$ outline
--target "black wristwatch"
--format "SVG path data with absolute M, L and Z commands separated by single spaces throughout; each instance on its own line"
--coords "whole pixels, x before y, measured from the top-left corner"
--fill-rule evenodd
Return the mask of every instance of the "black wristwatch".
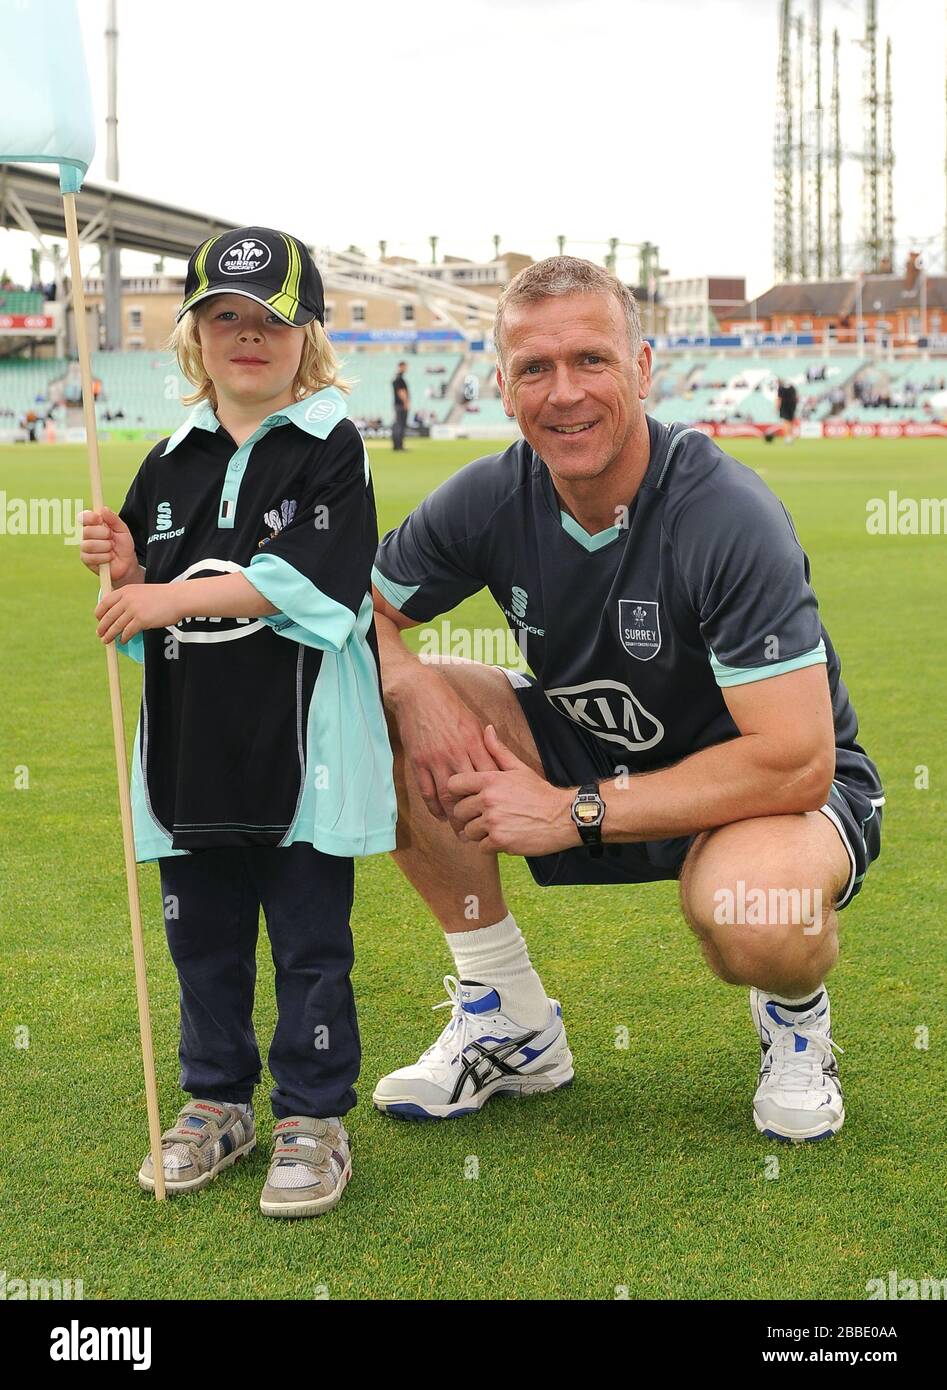
M 606 805 L 599 794 L 597 783 L 588 783 L 580 786 L 571 807 L 571 817 L 579 832 L 583 844 L 589 847 L 592 857 L 600 857 L 603 852 L 603 845 L 601 831 Z

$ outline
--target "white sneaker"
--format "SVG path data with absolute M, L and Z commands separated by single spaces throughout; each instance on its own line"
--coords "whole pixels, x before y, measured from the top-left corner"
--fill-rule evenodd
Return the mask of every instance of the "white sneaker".
M 416 1064 L 396 1070 L 380 1080 L 372 1098 L 377 1109 L 399 1117 L 419 1120 L 453 1118 L 480 1110 L 492 1095 L 502 1093 L 525 1095 L 549 1091 L 570 1085 L 574 1077 L 572 1053 L 569 1049 L 558 1001 L 548 999 L 549 1015 L 545 1028 L 526 1029 L 502 1013 L 502 1002 L 497 991 L 489 985 L 461 982 L 449 975 L 443 978 L 449 998 L 433 1008 L 452 1007 L 451 1020 L 435 1043 L 424 1052 Z
M 765 992 L 753 987 L 750 992 L 751 1014 L 761 1041 L 762 1057 L 759 1084 L 754 1099 L 754 1120 L 758 1131 L 766 1137 L 786 1142 L 814 1141 L 831 1137 L 841 1129 L 845 1115 L 831 1030 L 829 997 L 824 987 L 818 993 L 812 1007 L 802 1014 L 781 1007 Z

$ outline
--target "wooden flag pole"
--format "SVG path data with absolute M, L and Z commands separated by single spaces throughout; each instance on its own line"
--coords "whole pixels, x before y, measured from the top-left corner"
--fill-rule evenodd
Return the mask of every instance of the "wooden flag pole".
M 129 780 L 117 649 L 114 641 L 106 644 L 106 652 L 115 756 L 116 760 L 129 910 L 130 915 L 140 1034 L 144 1073 L 150 1146 L 155 1176 L 154 1196 L 158 1201 L 165 1198 L 165 1183 L 160 1139 L 161 1135 L 137 873 L 129 789 Z M 100 510 L 103 504 L 90 353 L 88 341 L 85 303 L 79 256 L 79 239 L 74 193 L 62 193 L 72 281 L 72 300 L 81 377 L 85 429 L 89 460 L 93 509 Z M 103 598 L 112 592 L 109 564 L 105 563 L 98 568 Z

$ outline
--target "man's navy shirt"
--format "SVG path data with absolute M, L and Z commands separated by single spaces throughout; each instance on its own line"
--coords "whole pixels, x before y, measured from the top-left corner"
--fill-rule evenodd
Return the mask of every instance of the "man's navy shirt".
M 836 775 L 877 805 L 883 798 L 876 768 L 857 742 L 857 719 L 840 676 L 840 662 L 820 619 L 807 560 L 785 508 L 755 472 L 733 460 L 698 430 L 660 424 L 648 416 L 650 461 L 625 523 L 590 536 L 561 506 L 547 468 L 525 440 L 464 467 L 435 490 L 379 546 L 372 579 L 387 601 L 415 621 L 428 622 L 486 586 L 500 606 L 552 708 L 606 746 L 616 768 L 639 772 L 656 769 L 739 735 L 721 690 L 825 662 L 837 744 Z

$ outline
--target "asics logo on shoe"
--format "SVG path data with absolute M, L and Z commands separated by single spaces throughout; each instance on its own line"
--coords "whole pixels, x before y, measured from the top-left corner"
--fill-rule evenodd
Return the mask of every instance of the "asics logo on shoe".
M 458 1061 L 461 1068 L 450 1098 L 451 1105 L 459 1100 L 468 1081 L 472 1082 L 473 1094 L 477 1094 L 487 1084 L 499 1076 L 517 1077 L 522 1074 L 517 1066 L 508 1064 L 508 1059 L 526 1048 L 530 1042 L 538 1036 L 538 1030 L 533 1030 L 517 1038 L 503 1039 L 485 1037 L 468 1043 Z M 533 1060 L 553 1045 L 551 1041 L 528 1060 Z M 494 1041 L 497 1047 L 489 1048 L 483 1044 Z

